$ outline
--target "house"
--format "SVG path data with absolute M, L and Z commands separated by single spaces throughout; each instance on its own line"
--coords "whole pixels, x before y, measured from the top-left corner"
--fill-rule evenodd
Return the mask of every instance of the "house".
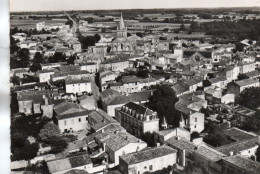
M 183 167 L 191 165 L 194 161 L 193 153 L 195 152 L 197 146 L 193 143 L 188 140 L 185 139 L 178 136 L 177 137 L 175 136 L 165 141 L 165 144 L 169 146 L 178 151 L 177 156 L 177 164 L 178 164 Z
M 207 145 L 199 145 L 194 152 L 194 165 L 196 166 L 200 166 L 200 170 L 197 172 L 202 173 L 203 171 L 206 173 L 222 173 L 221 162 L 222 158 L 226 157 L 226 155 L 222 153 Z
M 58 126 L 62 133 L 63 132 L 70 132 L 83 130 L 88 128 L 88 115 L 90 112 L 86 110 L 84 111 L 76 112 L 64 114 L 56 115 L 54 121 Z
M 92 62 L 88 62 L 86 63 L 82 63 L 78 64 L 80 65 L 80 70 L 89 71 L 87 72 L 93 73 L 97 73 L 97 72 L 99 68 L 99 67 L 96 63 Z
M 260 85 L 259 80 L 253 79 L 244 79 L 242 80 L 230 82 L 227 86 L 227 91 L 228 93 L 232 93 L 235 94 L 236 97 L 243 91 L 247 88 L 252 87 L 259 87 Z
M 216 77 L 214 78 L 206 79 L 204 82 L 204 86 L 213 86 L 217 87 L 221 89 L 226 87 L 228 83 L 227 79 L 222 77 Z
M 119 75 L 109 70 L 105 70 L 105 71 L 99 73 L 99 83 L 101 87 L 101 91 L 105 90 L 107 88 L 108 84 L 108 82 L 115 81 L 115 80 L 117 77 Z
M 130 102 L 125 105 L 119 108 L 116 108 L 116 119 L 121 125 L 123 127 L 129 132 L 134 135 L 138 137 L 142 136 L 143 135 L 147 132 L 153 133 L 154 131 L 158 131 L 159 129 L 159 120 L 156 112 L 153 111 L 143 106 L 136 104 L 132 102 Z
M 41 69 L 44 70 L 48 70 L 59 67 L 62 65 L 59 63 L 48 63 L 46 64 L 41 64 Z
M 218 151 L 227 155 L 241 155 L 248 158 L 255 157 L 256 155 L 256 151 L 259 146 L 259 143 L 260 139 L 255 134 L 244 131 L 237 128 L 232 128 L 225 131 L 225 135 L 229 137 L 230 139 L 234 141 L 234 142 L 224 145 L 221 146 L 216 148 Z
M 173 137 L 178 137 L 176 136 L 183 138 L 187 139 L 185 140 L 190 140 L 191 134 L 190 132 L 183 128 L 177 127 L 178 128 L 170 129 L 169 129 L 157 131 L 154 132 L 154 136 L 155 142 L 158 142 L 162 144 L 169 139 Z
M 236 102 L 235 101 L 235 95 L 233 94 L 225 94 L 223 95 L 222 95 L 221 99 L 221 103 L 228 104 Z
M 105 69 L 112 70 L 110 71 L 117 72 L 124 72 L 125 69 L 129 67 L 130 67 L 128 57 L 114 57 L 116 58 L 111 58 L 104 61 L 100 64 L 100 67 L 103 67 Z
M 208 51 L 197 51 L 189 50 L 185 50 L 183 53 L 183 61 L 186 62 L 184 61 L 189 61 L 193 62 L 198 65 L 200 66 L 204 66 L 207 69 L 212 69 L 212 52 Z
M 226 80 L 229 82 L 233 81 L 231 80 L 236 80 L 239 74 L 240 70 L 238 66 L 237 65 L 233 66 L 235 65 L 229 65 L 231 66 L 227 66 L 223 71 L 219 72 L 219 76 L 222 78 L 228 79 Z
M 120 82 L 118 82 L 110 83 L 109 86 L 110 88 L 119 92 L 126 95 L 131 94 L 137 92 L 139 92 L 145 89 L 145 88 L 149 88 L 150 86 L 155 85 L 161 82 L 159 81 L 161 80 L 157 80 L 153 78 L 147 78 L 143 79 L 136 76 L 125 76 L 123 77 L 122 78 Z
M 19 109 L 19 113 L 23 113 L 27 115 L 34 114 L 40 114 L 42 113 L 47 116 L 52 117 L 52 114 L 53 106 L 49 91 L 45 91 L 45 90 L 43 91 L 18 91 L 17 94 L 18 105 Z M 42 106 L 45 105 L 43 110 L 42 112 L 42 110 Z M 44 111 L 47 113 L 43 113 L 43 112 Z
M 239 69 L 239 73 L 242 74 L 250 72 L 255 71 L 256 67 L 256 66 L 255 62 L 243 63 L 240 62 L 238 65 Z
M 65 81 L 65 85 L 66 93 L 81 94 L 84 92 L 91 93 L 92 91 L 91 80 L 87 78 L 75 79 L 70 78 L 66 78 Z
M 58 159 L 52 160 L 47 162 L 47 166 L 51 174 L 60 174 L 68 172 L 75 169 L 80 170 L 89 171 L 93 168 L 93 164 L 91 159 L 89 155 L 88 154 L 84 154 L 82 155 L 78 155 L 65 158 Z
M 190 92 L 194 92 L 196 91 L 198 87 L 202 87 L 203 85 L 202 80 L 204 80 L 200 77 L 196 76 L 192 78 L 189 80 L 185 80 L 187 81 L 183 82 L 189 86 L 189 92 L 192 93 Z
M 106 128 L 110 126 L 119 126 L 121 127 L 119 122 L 118 122 L 107 114 L 107 113 L 100 109 L 96 109 L 96 110 L 91 112 L 88 116 L 88 122 L 94 132 L 101 132 Z
M 57 115 L 67 114 L 77 112 L 85 111 L 85 109 L 79 105 L 75 103 L 67 101 L 66 101 L 59 103 L 54 106 L 54 113 Z
M 116 91 L 115 91 L 111 89 L 106 89 L 102 94 L 101 98 L 102 102 L 102 106 L 105 112 L 106 111 L 110 117 L 115 117 L 115 109 L 118 107 L 120 107 L 130 102 L 130 98 L 128 96 L 122 95 Z
M 97 143 L 101 148 L 102 146 L 102 150 L 108 154 L 108 161 L 109 163 L 113 163 L 115 167 L 116 166 L 119 165 L 119 156 L 139 151 L 147 147 L 147 144 L 141 140 L 130 134 L 126 132 L 118 131 L 114 131 L 116 132 L 107 132 L 109 133 L 104 132 L 100 134 L 98 134 L 95 138 Z
M 164 169 L 162 168 L 167 168 L 168 166 L 172 166 L 176 163 L 177 159 L 177 151 L 174 149 L 166 145 L 162 146 L 161 146 L 148 149 L 120 156 L 119 159 L 119 167 L 121 172 L 125 174 L 134 174 L 138 173 L 142 174 L 146 172 L 154 172 Z
M 55 73 L 55 71 L 53 70 L 40 70 L 42 71 L 37 71 L 36 73 L 39 79 L 39 81 L 40 83 L 45 82 L 49 82 L 51 78 L 51 75 Z
M 220 90 L 218 90 L 210 88 L 206 90 L 205 93 L 205 98 L 209 103 L 210 104 L 219 104 L 221 103 L 222 95 L 222 91 Z
M 179 97 L 185 94 L 188 94 L 189 92 L 189 85 L 182 82 L 178 82 L 171 87 L 175 92 L 176 96 Z
M 179 99 L 179 100 L 175 105 L 175 109 L 179 111 L 181 114 L 181 119 L 179 123 L 179 127 L 185 128 L 191 132 L 197 131 L 195 132 L 202 132 L 200 131 L 204 130 L 204 114 L 200 112 L 201 109 L 207 107 L 207 101 L 198 97 L 191 95 L 193 96 L 191 96 L 187 94 L 185 97 Z
M 37 46 L 37 42 L 31 41 L 27 40 L 29 41 L 23 41 L 19 43 L 20 47 L 21 48 L 25 48 L 29 49 L 29 48 Z
M 260 77 L 260 71 L 256 70 L 243 74 L 243 77 L 248 78 L 259 79 Z
M 83 107 L 84 109 L 89 110 L 95 110 L 97 108 L 97 104 L 96 100 L 95 100 L 93 95 L 91 96 L 85 95 L 81 95 L 83 96 L 78 97 L 78 99 L 77 99 L 79 103 L 79 105 Z
M 240 155 L 237 155 L 233 156 L 228 156 L 223 158 L 222 163 L 222 168 L 223 166 L 222 173 L 225 174 L 235 173 L 238 174 L 258 174 L 260 170 L 260 166 L 259 162 L 254 161 L 250 159 L 248 159 Z

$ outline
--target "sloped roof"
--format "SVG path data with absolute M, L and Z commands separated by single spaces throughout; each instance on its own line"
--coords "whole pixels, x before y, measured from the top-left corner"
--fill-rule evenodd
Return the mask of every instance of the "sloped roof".
M 256 136 L 257 135 L 253 135 L 253 134 L 242 130 L 234 127 L 226 130 L 225 131 L 225 135 L 229 136 L 231 138 L 236 141 L 241 141 L 250 139 Z
M 139 102 L 148 101 L 149 97 L 153 94 L 152 93 L 151 91 L 144 91 L 140 92 L 132 93 L 133 94 L 129 95 L 131 101 L 134 102 Z
M 56 118 L 59 120 L 71 118 L 83 116 L 87 116 L 90 112 L 91 111 L 79 111 L 81 112 L 67 113 L 69 114 L 56 115 Z
M 106 146 L 113 151 L 115 151 L 131 143 L 141 143 L 146 144 L 146 143 L 132 135 L 126 132 L 122 132 L 118 131 L 120 132 L 108 133 L 110 134 L 105 133 L 99 134 L 99 138 L 98 136 L 97 138 L 104 143 L 106 143 Z
M 122 96 L 117 96 L 108 104 L 111 105 L 116 105 L 125 104 L 131 101 L 129 97 L 124 95 L 120 95 Z
M 98 111 L 92 111 L 89 115 L 89 117 L 91 117 L 93 121 L 92 125 L 91 127 L 96 131 L 100 130 L 102 128 L 106 127 L 110 124 L 116 124 L 120 125 L 120 123 L 115 120 L 111 117 L 105 112 L 103 110 L 99 109 Z
M 178 152 L 174 149 L 166 145 L 163 146 L 152 148 L 145 150 L 124 155 L 121 156 L 121 157 L 128 165 L 135 164 L 147 161 L 153 159 L 161 157 L 175 153 L 177 153 Z
M 223 153 L 229 155 L 230 152 L 233 152 L 235 154 L 241 151 L 249 149 L 259 145 L 259 143 L 260 143 L 258 138 L 256 137 L 254 138 L 250 138 L 252 139 L 236 142 L 221 146 L 215 149 L 219 150 L 218 151 Z
M 198 146 L 197 151 L 196 149 L 195 153 L 201 155 L 210 160 L 216 162 L 222 159 L 222 157 L 225 157 L 226 155 L 210 147 L 205 145 L 200 145 L 202 146 Z
M 64 113 L 68 113 L 67 111 L 71 110 L 76 111 L 87 111 L 84 108 L 77 104 L 72 102 L 64 101 L 66 102 L 63 102 L 55 106 L 54 107 L 54 112 L 58 115 L 60 115 Z
M 242 79 L 244 80 L 236 81 L 235 82 L 237 85 L 242 87 L 243 86 L 247 86 L 252 84 L 259 83 L 259 81 L 255 79 Z
M 196 145 L 189 141 L 183 138 L 178 137 L 180 138 L 178 139 L 177 137 L 173 137 L 169 139 L 166 142 L 166 144 L 174 148 L 182 150 L 186 150 L 190 152 L 194 152 L 196 147 Z
M 128 103 L 125 105 L 123 105 L 129 109 L 132 109 L 133 112 L 133 110 L 136 111 L 137 114 L 143 114 L 144 118 L 145 117 L 148 115 L 154 114 L 152 113 L 155 112 L 150 109 L 141 105 L 133 103 L 134 102 L 130 102 Z
M 260 168 L 260 163 L 252 160 L 250 159 L 248 159 L 240 155 L 235 155 L 237 156 L 232 156 L 224 157 L 223 160 L 224 163 L 229 163 L 238 167 L 246 171 L 251 173 L 252 174 L 259 174 Z

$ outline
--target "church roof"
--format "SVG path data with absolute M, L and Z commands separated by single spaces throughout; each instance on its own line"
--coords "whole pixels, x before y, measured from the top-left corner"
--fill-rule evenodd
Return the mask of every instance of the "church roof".
M 122 14 L 121 12 L 120 22 L 119 26 L 119 30 L 121 30 L 125 29 L 125 26 Z

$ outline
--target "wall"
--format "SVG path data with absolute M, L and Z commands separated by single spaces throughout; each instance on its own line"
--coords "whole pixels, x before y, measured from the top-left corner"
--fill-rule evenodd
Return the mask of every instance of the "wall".
M 64 133 L 65 129 L 70 130 L 70 129 L 74 131 L 78 131 L 80 130 L 87 129 L 88 117 L 89 116 L 85 115 L 83 116 L 82 116 L 71 118 L 66 119 L 58 120 L 58 126 L 60 129 L 62 133 L 63 131 Z M 78 120 L 81 119 L 81 121 Z
M 77 93 L 86 92 L 91 93 L 92 91 L 91 87 L 91 83 L 89 82 L 85 82 L 87 83 L 72 84 L 66 84 L 66 93 L 72 93 L 76 94 Z
M 142 174 L 146 172 L 152 172 L 156 171 L 161 170 L 164 168 L 166 168 L 175 164 L 177 159 L 176 153 L 172 153 L 174 154 L 171 154 L 157 158 L 156 158 L 139 163 L 130 165 L 128 166 L 129 172 L 127 173 L 132 174 L 138 173 Z M 125 172 L 125 169 L 124 170 Z
M 192 132 L 196 131 L 200 133 L 203 129 L 204 131 L 204 114 L 197 112 L 192 114 L 189 117 L 188 123 L 189 125 L 190 131 Z M 197 122 L 196 120 L 197 117 Z

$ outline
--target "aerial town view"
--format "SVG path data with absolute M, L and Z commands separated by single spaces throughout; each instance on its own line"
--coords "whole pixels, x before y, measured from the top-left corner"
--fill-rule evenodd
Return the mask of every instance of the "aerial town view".
M 190 8 L 156 8 L 89 10 L 86 5 L 86 10 L 56 10 L 10 12 L 10 61 L 11 155 L 11 173 L 16 174 L 184 174 L 260 174 L 260 7 Z

